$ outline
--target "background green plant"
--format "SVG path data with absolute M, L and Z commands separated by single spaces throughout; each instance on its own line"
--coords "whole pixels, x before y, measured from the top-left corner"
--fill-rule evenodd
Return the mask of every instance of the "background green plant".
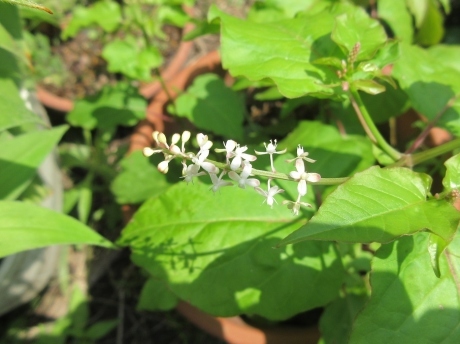
M 208 133 L 217 146 L 231 138 L 260 152 L 266 140 L 277 137 L 279 146 L 290 152 L 274 161 L 278 172 L 287 174 L 293 168 L 285 164 L 300 143 L 316 162 L 308 170 L 322 175 L 321 185 L 310 185 L 306 201 L 313 206 L 294 216 L 284 207 L 267 208 L 257 193 L 232 187 L 211 195 L 206 177 L 189 186 L 179 180 L 181 165 L 171 162 L 172 174 L 162 175 L 153 167 L 161 158 L 145 158 L 138 152 L 122 159 L 122 149 L 110 160 L 108 150 L 119 126 L 132 126 L 142 119 L 146 105 L 131 85 L 122 82 L 78 103 L 66 120 L 83 131 L 81 141 L 60 146 L 64 169 L 83 168 L 85 172 L 68 194 L 66 209 L 77 208 L 77 217 L 84 223 L 98 217 L 93 195 L 111 190 L 117 203 L 143 203 L 116 243 L 131 248 L 131 258 L 148 276 L 137 308 L 148 310 L 170 310 L 182 299 L 216 316 L 260 315 L 271 320 L 283 320 L 301 312 L 322 306 L 324 310 L 319 321 L 323 343 L 414 342 L 459 342 L 459 303 L 456 277 L 459 269 L 458 234 L 459 212 L 452 205 L 458 196 L 459 180 L 459 93 L 458 43 L 443 22 L 451 9 L 448 1 L 378 1 L 375 8 L 365 1 L 273 1 L 255 2 L 244 21 L 211 6 L 208 25 L 201 23 L 191 37 L 220 30 L 222 64 L 236 80 L 230 87 L 214 73 L 198 77 L 169 109 L 180 125 Z M 139 11 L 141 4 L 126 2 L 124 8 L 112 1 L 102 1 L 78 10 L 62 36 L 71 37 L 83 28 L 91 28 L 102 14 L 109 14 L 97 25 L 104 33 L 109 70 L 122 73 L 132 79 L 149 79 L 151 71 L 162 63 L 154 44 L 167 17 L 178 26 L 189 20 L 174 3 L 161 3 L 161 22 L 149 27 Z M 0 154 L 11 155 L 9 163 L 29 164 L 22 174 L 16 165 L 9 175 L 17 180 L 2 191 L 5 199 L 20 197 L 32 179 L 40 159 L 29 159 L 27 150 L 40 134 L 40 145 L 32 145 L 45 156 L 56 144 L 66 127 L 20 135 L 23 124 L 36 121 L 18 96 L 18 80 L 10 67 L 2 69 L 6 97 L 0 104 L 17 115 L 1 122 L 11 147 Z M 24 207 L 37 212 L 37 223 L 56 223 L 43 229 L 50 235 L 34 237 L 26 218 L 19 224 L 25 231 L 17 236 L 30 238 L 30 244 L 12 246 L 15 251 L 63 241 L 60 226 L 72 225 L 76 228 L 72 241 L 112 246 L 81 223 L 61 215 L 45 213 L 29 204 L 5 202 L 5 216 L 17 215 Z M 387 123 L 396 128 L 396 119 L 410 108 L 423 116 L 419 136 L 391 145 L 381 126 Z M 12 66 L 29 64 L 14 34 L 6 26 L 0 52 Z M 448 130 L 454 140 L 435 148 L 427 147 L 424 134 L 435 125 Z M 269 103 L 275 110 L 263 121 L 249 114 L 246 103 Z M 297 183 L 283 179 L 275 183 L 287 191 L 279 196 L 279 201 L 295 199 Z M 259 157 L 253 167 L 267 170 L 269 162 Z M 84 337 L 86 326 L 80 324 L 77 332 L 65 332 Z M 125 31 L 134 34 L 123 41 L 116 35 Z M 134 38 L 142 36 L 141 45 Z

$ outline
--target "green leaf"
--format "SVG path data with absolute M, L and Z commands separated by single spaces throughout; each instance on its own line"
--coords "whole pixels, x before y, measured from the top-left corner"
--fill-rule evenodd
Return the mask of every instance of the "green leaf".
M 353 87 L 364 92 L 372 95 L 376 95 L 381 93 L 385 91 L 386 87 L 373 80 L 359 79 L 361 80 L 355 80 L 351 83 L 352 87 Z
M 460 304 L 458 285 L 460 247 L 452 242 L 445 254 L 441 255 L 440 263 L 441 277 L 437 278 L 431 271 L 430 258 L 426 251 L 429 233 L 420 233 L 414 236 L 402 237 L 397 241 L 383 246 L 377 251 L 374 260 L 370 283 L 372 290 L 371 298 L 364 309 L 359 314 L 354 324 L 350 344 L 367 343 L 396 343 L 419 344 L 439 343 L 452 344 L 460 342 L 460 315 L 458 311 Z
M 192 30 L 186 33 L 185 34 L 182 38 L 183 41 L 190 41 L 201 36 L 203 36 L 209 34 L 216 34 L 220 32 L 220 25 L 213 23 L 208 23 L 208 22 L 204 20 L 202 21 L 194 21 L 195 26 Z
M 347 295 L 336 299 L 330 304 L 326 308 L 321 316 L 319 325 L 324 343 L 344 344 L 348 344 L 348 339 L 352 329 L 354 319 L 360 310 L 362 309 L 368 298 L 364 295 L 347 294 Z
M 234 76 L 244 76 L 253 81 L 269 78 L 273 80 L 283 95 L 289 98 L 299 97 L 309 93 L 318 96 L 325 97 L 333 95 L 334 91 L 327 85 L 338 82 L 338 78 L 334 70 L 320 65 L 316 65 L 311 62 L 323 57 L 336 57 L 340 59 L 347 58 L 330 38 L 330 33 L 333 26 L 335 14 L 327 11 L 305 18 L 290 19 L 268 23 L 256 23 L 238 19 L 222 13 L 214 5 L 210 10 L 208 19 L 211 21 L 220 18 L 221 26 L 221 52 L 223 66 Z
M 8 201 L 0 201 L 0 217 L 2 220 L 0 224 L 0 257 L 23 251 L 51 245 L 82 244 L 87 244 L 100 246 L 114 249 L 114 245 L 94 231 L 80 222 L 70 217 L 33 204 Z
M 302 311 L 326 304 L 335 297 L 342 283 L 343 268 L 334 246 L 329 243 L 309 242 L 276 250 L 272 248 L 279 239 L 300 224 L 284 206 L 271 208 L 262 204 L 262 197 L 250 189 L 242 190 L 236 187 L 229 187 L 214 195 L 207 186 L 200 183 L 193 185 L 181 183 L 172 187 L 164 194 L 146 202 L 134 216 L 132 221 L 123 231 L 119 244 L 131 247 L 133 261 L 148 271 L 152 277 L 164 282 L 174 294 L 207 312 L 222 316 L 230 316 L 243 313 L 262 315 L 270 319 L 284 319 Z
M 445 190 L 460 190 L 460 153 L 447 160 L 444 164 L 446 167 L 446 171 L 444 179 L 442 181 Z
M 46 12 L 50 14 L 54 14 L 53 13 L 50 9 L 46 7 L 36 3 L 30 0 L 1 0 L 9 4 L 23 6 Z
M 90 130 L 95 128 L 108 129 L 113 128 L 119 125 L 124 126 L 132 126 L 138 123 L 141 119 L 145 118 L 145 111 L 147 104 L 145 99 L 139 95 L 138 90 L 132 86 L 124 83 L 120 83 L 111 87 L 104 87 L 102 91 L 95 95 L 87 97 L 76 102 L 74 109 L 67 115 L 67 121 L 74 126 L 78 126 Z
M 360 48 L 358 52 L 356 60 L 358 61 L 368 59 L 374 55 L 377 49 L 384 45 L 387 40 L 387 37 L 384 29 L 377 20 L 370 18 L 366 12 L 361 7 L 352 13 L 342 14 L 336 18 L 334 29 L 332 31 L 331 39 L 344 49 L 344 52 L 347 56 L 353 49 L 356 43 L 360 43 Z
M 111 185 L 111 190 L 116 198 L 118 204 L 135 204 L 140 203 L 148 198 L 157 196 L 166 191 L 172 184 L 169 180 L 173 179 L 170 174 L 166 175 L 159 172 L 154 164 L 139 151 L 131 154 L 123 159 L 120 163 L 122 170 L 113 181 Z
M 149 278 L 143 286 L 137 306 L 137 309 L 140 310 L 159 311 L 157 310 L 165 311 L 173 309 L 178 303 L 178 299 L 176 295 L 169 290 L 165 282 L 153 278 Z
M 460 72 L 460 45 L 450 45 L 438 44 L 428 48 L 428 52 L 432 57 L 438 61 L 442 61 L 444 65 L 454 68 L 458 72 Z
M 120 6 L 117 2 L 111 1 L 100 1 L 89 7 L 77 6 L 73 9 L 71 20 L 62 32 L 61 36 L 64 40 L 75 36 L 83 28 L 93 25 L 98 25 L 106 32 L 112 32 L 116 30 L 121 23 L 122 19 Z
M 0 131 L 19 126 L 26 123 L 36 123 L 41 122 L 41 119 L 36 115 L 27 109 L 23 101 L 19 95 L 19 91 L 13 80 L 6 78 L 0 78 L 0 113 L 2 114 L 0 117 Z
M 422 175 L 405 168 L 396 168 L 382 169 L 378 167 L 373 167 L 361 173 L 357 173 L 328 196 L 315 216 L 305 225 L 282 241 L 281 245 L 307 240 L 326 240 L 367 243 L 374 242 L 386 243 L 404 235 L 412 234 L 426 228 L 438 235 L 448 242 L 451 240 L 460 220 L 460 213 L 450 204 L 444 200 L 437 200 L 425 201 L 431 182 L 426 175 Z
M 454 100 L 451 107 L 447 105 L 456 95 L 460 94 L 460 72 L 445 64 L 442 58 L 438 59 L 434 58 L 429 52 L 419 47 L 401 43 L 401 58 L 395 63 L 393 71 L 393 76 L 398 80 L 401 87 L 407 94 L 415 110 L 431 120 L 441 115 L 437 124 L 445 128 L 457 136 L 460 136 L 460 99 Z
M 105 45 L 102 55 L 108 62 L 108 70 L 115 73 L 119 72 L 133 79 L 139 79 L 145 81 L 151 80 L 151 71 L 162 64 L 163 60 L 161 53 L 155 46 L 150 46 L 142 49 L 133 37 L 129 37 L 122 40 L 116 39 Z
M 103 337 L 109 333 L 118 325 L 119 321 L 118 319 L 112 319 L 114 320 L 109 320 L 99 321 L 88 328 L 85 332 L 85 337 L 88 338 L 95 340 Z
M 418 30 L 415 36 L 415 40 L 418 44 L 427 46 L 432 45 L 439 43 L 442 39 L 444 35 L 443 15 L 434 0 L 430 0 L 427 4 L 428 5 L 421 24 L 418 28 Z
M 177 113 L 179 116 L 187 118 L 200 129 L 208 130 L 220 135 L 237 140 L 243 140 L 243 129 L 242 124 L 246 110 L 244 100 L 241 96 L 226 86 L 221 78 L 214 74 L 206 74 L 200 76 L 195 79 L 193 85 L 188 88 L 187 91 L 179 96 L 175 104 Z
M 299 144 L 304 147 L 304 151 L 309 152 L 309 157 L 317 161 L 308 166 L 308 171 L 319 173 L 325 178 L 337 178 L 349 175 L 367 168 L 371 166 L 374 162 L 371 143 L 366 139 L 362 137 L 349 135 L 344 137 L 335 127 L 315 121 L 301 121 L 293 132 L 280 142 L 280 147 L 286 148 L 290 151 L 295 151 Z
M 428 251 L 430 258 L 430 262 L 436 277 L 440 277 L 441 272 L 440 271 L 440 259 L 441 255 L 449 243 L 440 237 L 430 232 L 428 244 Z
M 0 49 L 4 49 L 12 54 L 26 65 L 30 65 L 30 63 L 27 59 L 22 45 L 20 45 L 18 41 L 13 38 L 13 37 L 0 22 Z
M 1 139 L 0 162 L 0 169 L 3 182 L 0 186 L 0 199 L 7 199 L 12 200 L 18 197 L 25 189 L 34 176 L 38 167 L 45 158 L 52 150 L 69 126 L 61 126 L 45 131 L 37 131 L 25 134 L 9 139 Z
M 412 43 L 414 32 L 412 25 L 412 18 L 410 13 L 406 5 L 405 1 L 379 0 L 377 3 L 378 16 L 386 22 L 390 27 L 393 32 L 395 37 L 405 42 Z

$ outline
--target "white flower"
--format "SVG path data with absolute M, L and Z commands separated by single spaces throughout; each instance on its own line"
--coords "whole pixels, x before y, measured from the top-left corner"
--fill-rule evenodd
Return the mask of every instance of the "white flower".
M 275 139 L 274 141 L 270 140 L 270 143 L 267 145 L 265 142 L 264 145 L 266 149 L 266 151 L 264 152 L 260 152 L 256 151 L 254 152 L 258 155 L 270 154 L 270 158 L 271 168 L 273 172 L 276 172 L 273 162 L 273 154 L 283 154 L 285 153 L 287 149 L 281 150 L 283 151 L 276 151 L 277 144 L 277 140 Z
M 287 200 L 285 200 L 281 203 L 284 205 L 288 204 L 287 205 L 288 209 L 292 210 L 292 211 L 295 216 L 299 214 L 300 206 L 312 207 L 312 205 L 308 203 L 299 201 L 300 197 L 300 195 L 299 194 L 298 200 L 295 202 Z
M 195 164 L 193 164 L 184 168 L 185 170 L 183 174 L 184 181 L 188 183 L 191 182 L 193 183 L 193 178 L 196 177 L 201 176 L 207 174 L 203 171 L 199 172 L 200 166 Z
M 232 140 L 228 140 L 224 145 L 225 148 L 223 149 L 215 149 L 216 152 L 226 152 L 226 162 L 229 166 L 230 164 L 229 159 L 233 157 L 234 155 L 234 149 L 238 146 L 237 142 L 236 142 Z
M 201 133 L 200 133 L 196 136 L 198 144 L 200 148 L 200 150 L 197 154 L 197 156 L 201 154 L 203 150 L 204 151 L 209 151 L 213 144 L 213 142 L 208 140 L 208 136 Z
M 192 158 L 192 162 L 200 167 L 201 167 L 209 173 L 214 174 L 218 174 L 219 170 L 214 164 L 205 161 L 207 157 L 209 154 L 209 150 L 203 150 L 199 151 L 201 152 L 199 156 L 197 155 L 196 157 Z
M 309 154 L 308 152 L 304 152 L 304 148 L 299 145 L 298 144 L 297 151 L 297 157 L 293 159 L 286 160 L 286 162 L 290 162 L 289 163 L 294 161 L 303 160 L 312 163 L 316 162 L 317 161 L 307 157 Z
M 303 160 L 296 160 L 296 171 L 292 171 L 291 170 L 290 175 L 294 180 L 298 181 L 298 191 L 300 196 L 304 196 L 307 192 L 307 181 L 310 182 L 316 182 L 320 180 L 321 176 L 317 173 L 309 173 L 305 172 L 305 168 Z
M 260 194 L 266 198 L 265 202 L 271 207 L 273 207 L 273 203 L 277 201 L 273 198 L 276 194 L 284 192 L 284 190 L 279 188 L 280 187 L 276 186 L 270 187 L 270 178 L 267 183 L 267 191 L 262 190 L 259 186 L 254 189 Z
M 260 181 L 254 178 L 248 178 L 250 175 L 252 170 L 252 166 L 249 162 L 245 161 L 243 163 L 243 170 L 240 175 L 233 171 L 229 171 L 229 177 L 233 180 L 237 182 L 239 187 L 244 189 L 247 185 L 253 187 L 257 187 L 260 185 Z
M 223 181 L 222 178 L 225 174 L 227 172 L 223 171 L 218 178 L 217 175 L 213 173 L 211 173 L 209 174 L 213 185 L 211 188 L 211 189 L 214 193 L 217 192 L 220 187 L 226 186 L 230 186 L 234 185 L 232 183 L 227 181 Z
M 235 170 L 241 167 L 241 166 L 243 159 L 247 161 L 254 161 L 258 158 L 256 156 L 245 153 L 244 152 L 249 148 L 246 146 L 241 147 L 240 145 L 237 145 L 234 152 L 233 153 L 233 159 L 230 165 L 231 170 Z

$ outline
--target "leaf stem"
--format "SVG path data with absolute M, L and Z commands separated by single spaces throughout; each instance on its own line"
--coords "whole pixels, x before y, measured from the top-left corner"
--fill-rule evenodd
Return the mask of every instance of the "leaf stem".
M 393 164 L 387 167 L 407 166 L 411 167 L 413 166 L 434 158 L 438 156 L 449 152 L 455 149 L 460 149 L 460 137 L 436 147 L 427 150 L 422 152 L 411 155 L 403 155 L 400 160 Z
M 449 108 L 453 106 L 454 102 L 460 97 L 460 94 L 451 98 L 447 103 L 440 111 L 428 124 L 422 132 L 420 133 L 411 146 L 405 153 L 406 154 L 410 154 L 416 150 L 424 141 L 428 135 L 430 131 L 436 124 L 442 116 Z
M 366 133 L 373 143 L 377 145 L 387 154 L 395 161 L 397 161 L 401 158 L 402 154 L 393 148 L 383 137 L 375 125 L 364 104 L 357 90 L 351 88 L 349 92 L 350 101 Z

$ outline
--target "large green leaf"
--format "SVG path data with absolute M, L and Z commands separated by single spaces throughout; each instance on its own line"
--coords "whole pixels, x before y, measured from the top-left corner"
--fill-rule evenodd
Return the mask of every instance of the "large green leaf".
M 0 201 L 0 217 L 2 220 L 0 223 L 0 257 L 23 251 L 42 247 L 50 245 L 71 244 L 89 244 L 112 248 L 114 245 L 94 231 L 80 222 L 70 217 L 33 204 L 19 202 L 5 201 Z
M 111 190 L 115 196 L 118 204 L 133 204 L 140 203 L 149 198 L 154 197 L 166 191 L 172 184 L 169 180 L 179 177 L 170 174 L 166 175 L 159 172 L 155 165 L 153 165 L 149 159 L 143 156 L 142 152 L 138 151 L 131 154 L 123 159 L 120 163 L 123 170 L 120 172 L 111 184 Z
M 410 13 L 406 5 L 405 1 L 379 0 L 377 3 L 378 8 L 378 12 L 379 18 L 383 19 L 389 25 L 393 32 L 395 37 L 405 42 L 411 43 L 413 39 L 414 30 L 412 26 L 412 18 Z
M 345 58 L 339 47 L 329 38 L 334 22 L 334 16 L 326 12 L 307 18 L 290 19 L 268 23 L 257 23 L 238 19 L 221 12 L 212 6 L 209 15 L 210 20 L 220 18 L 221 24 L 221 50 L 223 66 L 234 76 L 244 76 L 253 81 L 268 78 L 273 80 L 283 95 L 290 98 L 299 97 L 308 93 L 317 95 L 328 96 L 333 94 L 333 90 L 325 85 L 338 81 L 337 76 L 334 71 L 323 66 L 311 64 L 311 62 L 321 57 L 334 57 Z
M 375 54 L 376 50 L 380 47 L 388 40 L 384 29 L 377 20 L 370 18 L 366 12 L 362 8 L 358 8 L 355 12 L 342 14 L 336 18 L 334 29 L 332 31 L 332 39 L 343 48 L 345 53 L 349 54 L 357 43 L 360 43 L 360 47 L 355 60 L 363 60 L 371 58 Z
M 73 110 L 68 114 L 67 118 L 68 122 L 75 126 L 79 126 L 86 129 L 103 128 L 103 129 L 112 128 L 118 125 L 127 126 L 132 126 L 136 124 L 145 117 L 145 112 L 147 104 L 144 98 L 140 96 L 136 88 L 124 83 L 119 83 L 112 87 L 106 87 L 96 95 L 77 101 Z
M 115 73 L 119 72 L 133 79 L 148 81 L 152 79 L 151 75 L 152 69 L 160 66 L 163 62 L 163 57 L 157 47 L 153 46 L 149 46 L 144 48 L 140 47 L 137 39 L 131 36 L 127 36 L 122 40 L 116 39 L 105 45 L 102 55 L 108 62 L 108 71 Z
M 61 126 L 45 131 L 36 131 L 18 136 L 11 139 L 4 139 L 0 141 L 2 149 L 0 151 L 0 168 L 2 180 L 0 187 L 0 199 L 16 199 L 27 186 L 35 174 L 36 170 L 43 160 L 51 151 L 55 146 L 68 128 L 67 126 Z
M 250 189 L 242 190 L 234 186 L 222 189 L 219 193 L 213 194 L 206 185 L 196 182 L 192 185 L 181 183 L 172 187 L 164 194 L 145 203 L 123 231 L 119 243 L 132 249 L 132 261 L 145 269 L 154 277 L 167 283 L 170 290 L 179 297 L 202 309 L 215 315 L 228 316 L 244 313 L 259 314 L 271 319 L 284 319 L 304 310 L 324 305 L 335 297 L 342 283 L 343 268 L 334 246 L 330 243 L 308 242 L 276 250 L 272 248 L 279 239 L 299 225 L 299 219 L 293 217 L 285 207 L 277 206 L 272 209 L 263 203 L 260 195 Z
M 436 124 L 443 126 L 454 134 L 460 136 L 460 99 L 457 97 L 451 106 L 445 106 L 460 93 L 460 72 L 445 62 L 442 56 L 436 57 L 420 47 L 402 43 L 400 47 L 400 59 L 394 64 L 393 76 L 398 80 L 401 87 L 408 95 L 411 102 L 416 111 L 424 115 L 429 119 L 435 119 L 439 114 L 441 116 Z
M 378 250 L 374 259 L 371 277 L 372 294 L 369 302 L 356 319 L 350 342 L 351 344 L 366 343 L 373 343 L 377 344 L 390 343 L 424 344 L 439 343 L 452 344 L 460 342 L 460 314 L 458 310 L 460 305 L 458 278 L 460 271 L 460 247 L 455 239 L 440 258 L 441 277 L 437 278 L 431 271 L 430 259 L 427 253 L 428 239 L 428 233 L 420 233 L 413 236 L 401 238 L 397 241 L 383 246 Z
M 243 140 L 243 129 L 242 124 L 246 110 L 244 100 L 241 96 L 231 89 L 227 87 L 221 78 L 214 74 L 205 74 L 195 79 L 193 84 L 182 94 L 178 98 L 175 103 L 177 114 L 187 118 L 200 129 L 208 130 L 225 137 L 237 140 Z
M 20 98 L 18 89 L 13 80 L 5 78 L 0 78 L 0 131 L 19 126 L 26 123 L 36 122 L 40 122 L 40 118 L 26 108 L 24 101 Z
M 360 311 L 368 299 L 366 295 L 357 295 L 350 293 L 335 300 L 326 307 L 320 319 L 320 327 L 324 344 L 334 343 L 335 344 L 348 344 L 349 335 L 350 335 L 354 320 L 359 311 Z
M 403 235 L 408 235 L 427 228 L 448 242 L 452 239 L 460 218 L 460 213 L 450 204 L 444 200 L 426 200 L 431 182 L 426 175 L 422 175 L 405 168 L 382 169 L 378 167 L 373 167 L 363 172 L 358 173 L 336 189 L 324 202 L 315 216 L 305 225 L 284 239 L 281 244 L 293 243 L 305 240 L 332 240 L 336 241 L 369 243 L 374 242 L 386 243 Z

